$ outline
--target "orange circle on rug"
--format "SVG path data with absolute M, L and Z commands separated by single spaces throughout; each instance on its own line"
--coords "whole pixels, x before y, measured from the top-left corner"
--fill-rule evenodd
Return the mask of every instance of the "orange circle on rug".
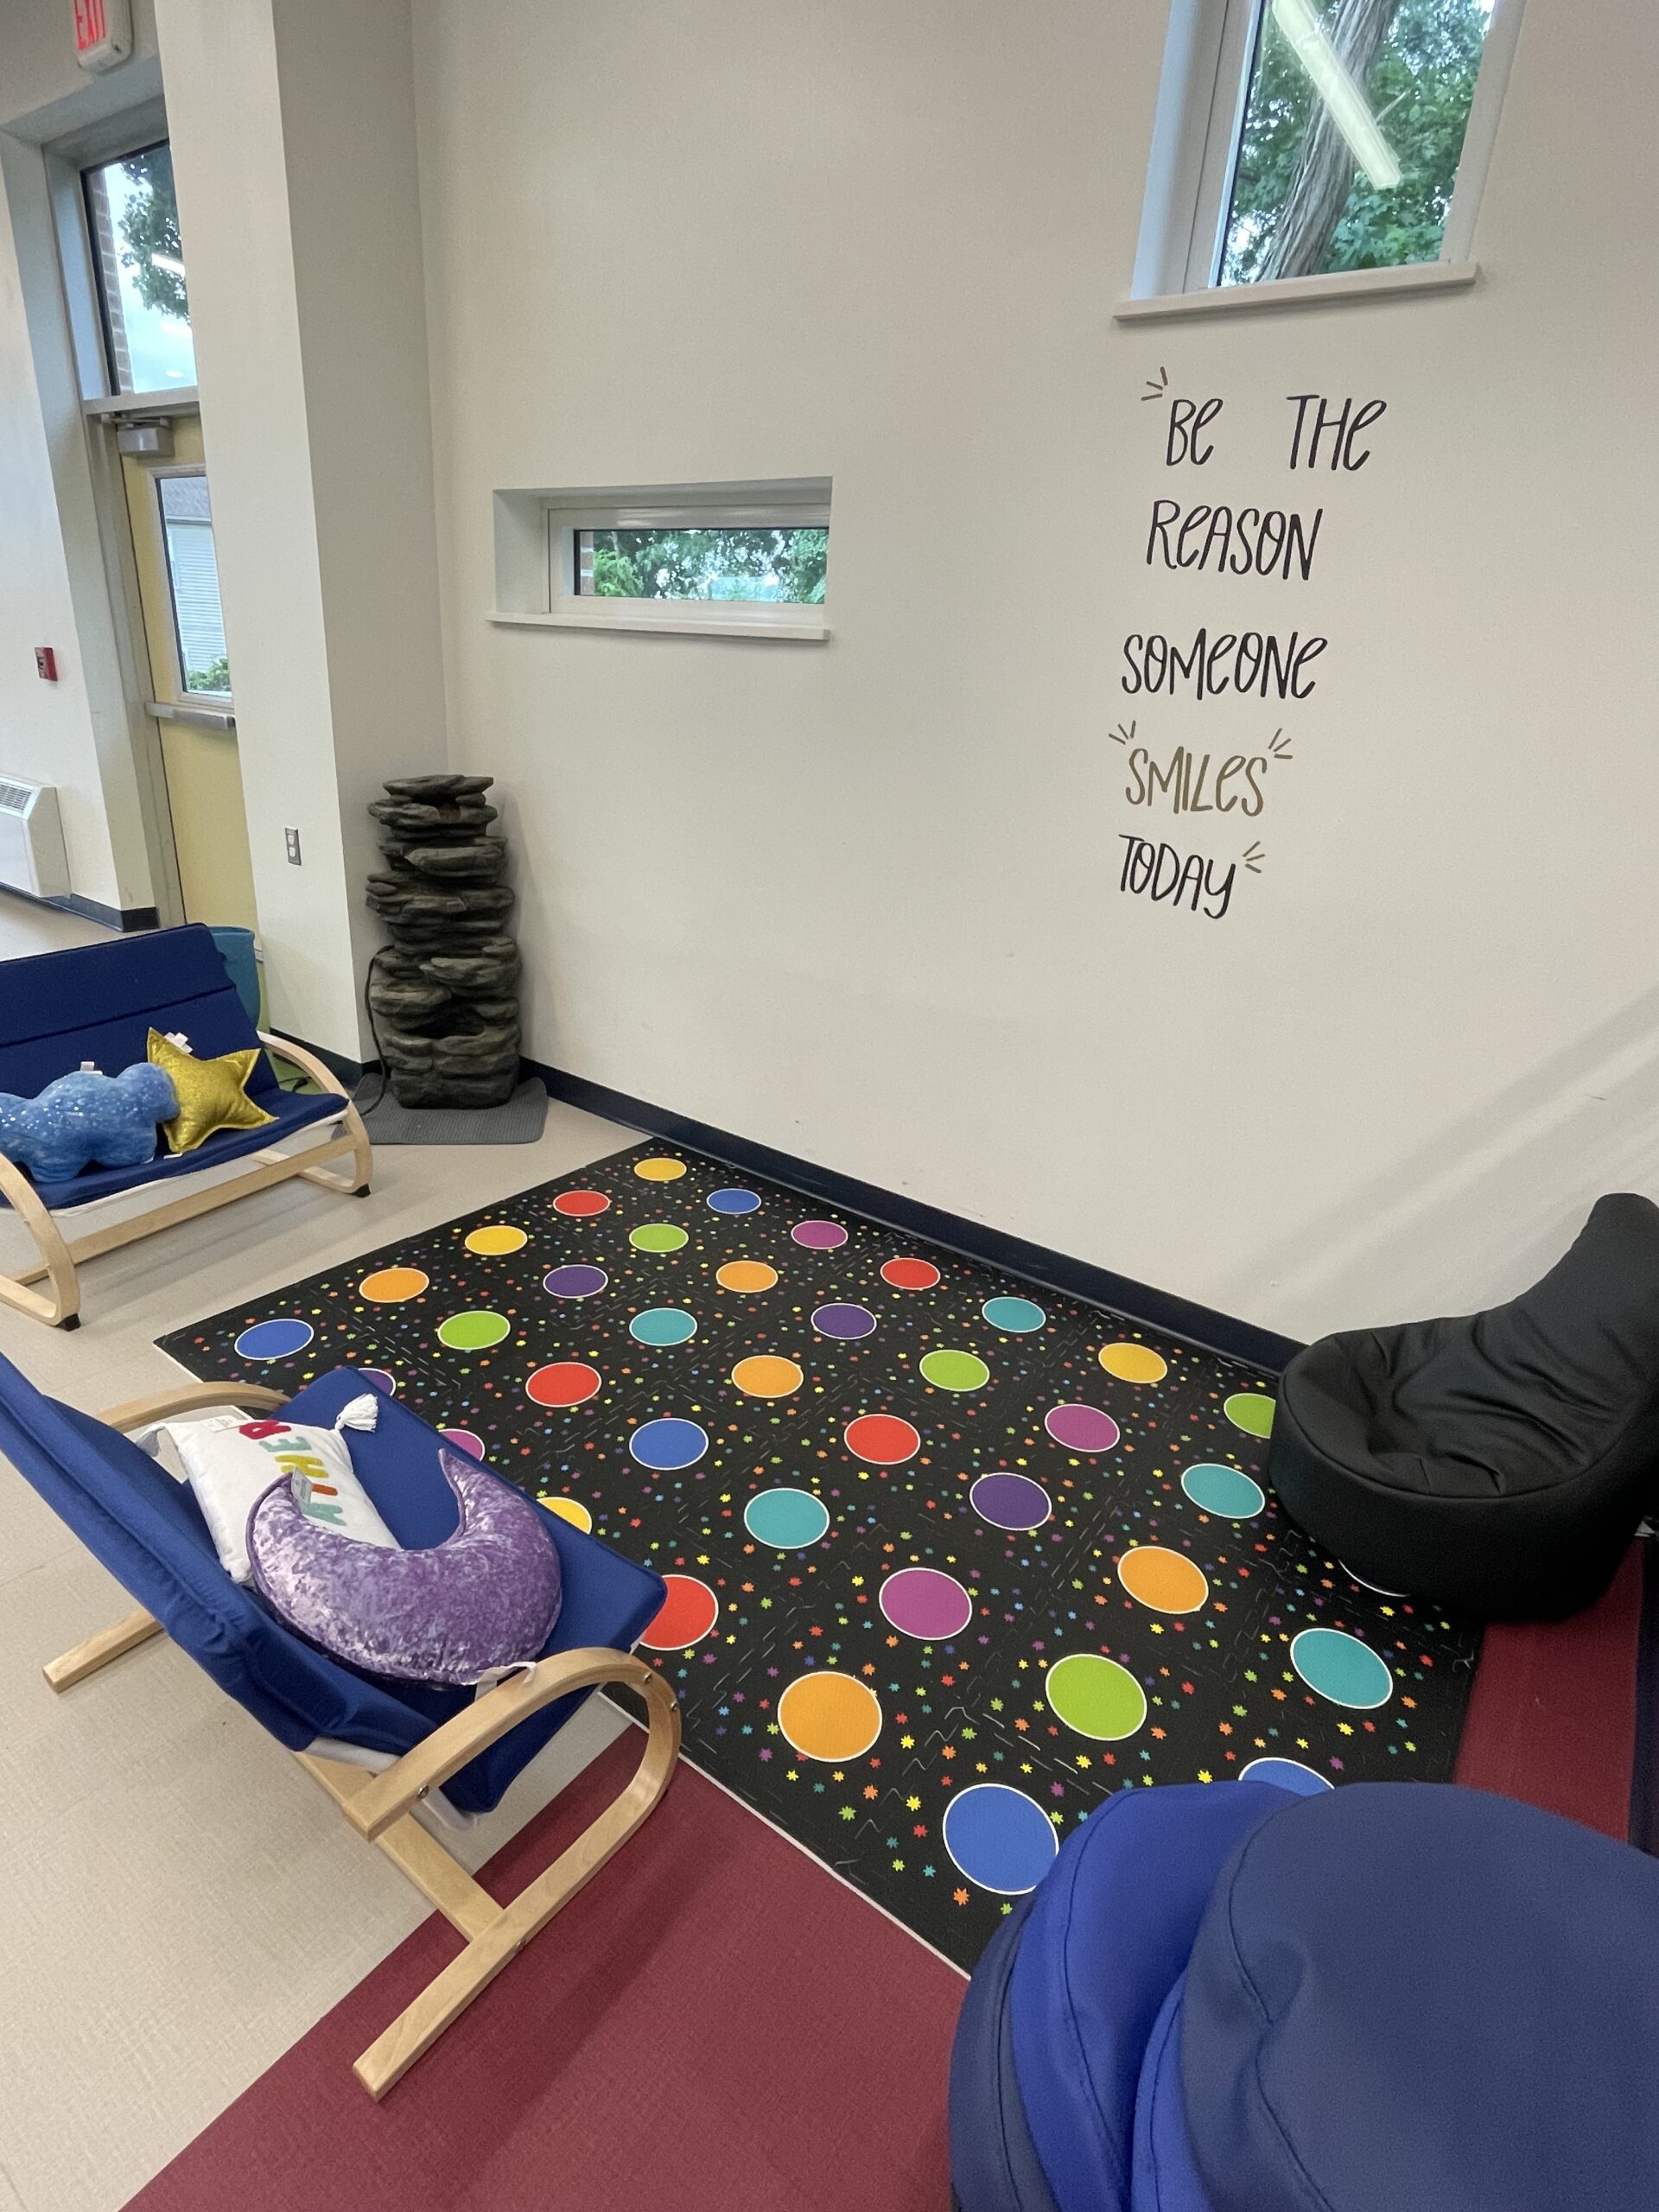
M 1145 1345 L 1125 1342 L 1116 1342 L 1105 1345 L 1098 1354 L 1099 1363 L 1107 1372 L 1118 1379 L 1135 1383 L 1150 1383 L 1160 1381 L 1167 1371 L 1167 1363 L 1160 1354 Z
M 372 1272 L 359 1284 L 359 1295 L 372 1303 L 397 1303 L 419 1296 L 429 1287 L 429 1277 L 420 1269 L 410 1267 L 393 1267 Z
M 922 1259 L 901 1256 L 888 1260 L 880 1270 L 882 1279 L 891 1286 L 903 1289 L 921 1290 L 935 1287 L 940 1280 L 940 1271 L 935 1265 Z
M 1117 1561 L 1116 1573 L 1121 1584 L 1133 1599 L 1150 1610 L 1168 1613 L 1185 1613 L 1198 1610 L 1208 1599 L 1208 1583 L 1201 1569 L 1186 1555 L 1161 1547 L 1147 1546 L 1128 1550 Z
M 922 1440 L 914 1426 L 899 1417 L 885 1414 L 862 1414 L 848 1424 L 844 1433 L 845 1446 L 854 1457 L 874 1465 L 889 1466 L 903 1464 L 915 1455 Z
M 664 1578 L 668 1593 L 664 1606 L 637 1641 L 646 1649 L 656 1650 L 683 1650 L 705 1637 L 712 1631 L 719 1615 L 719 1602 L 711 1588 L 696 1578 L 670 1573 Z
M 545 1497 L 539 1500 L 545 1509 L 583 1533 L 590 1532 L 593 1526 L 592 1516 L 588 1508 L 580 1501 L 565 1496 Z
M 594 1395 L 602 1385 L 599 1371 L 585 1363 L 563 1362 L 546 1364 L 534 1370 L 525 1383 L 526 1393 L 534 1403 L 550 1408 L 570 1408 L 582 1403 Z
M 554 1211 L 567 1217 L 582 1217 L 596 1215 L 608 1210 L 612 1200 L 605 1194 L 596 1191 L 583 1189 L 563 1192 L 557 1195 L 552 1202 Z
M 758 1355 L 741 1359 L 732 1370 L 731 1381 L 742 1393 L 760 1398 L 774 1399 L 787 1396 L 799 1389 L 804 1380 L 803 1371 L 794 1361 L 777 1356 Z
M 778 1271 L 766 1263 L 749 1261 L 734 1261 L 720 1267 L 715 1278 L 719 1286 L 730 1291 L 747 1293 L 762 1292 L 773 1287 L 779 1280 Z
M 663 1156 L 654 1156 L 638 1162 L 633 1171 L 637 1178 L 652 1182 L 669 1182 L 683 1177 L 687 1172 L 686 1164 L 682 1160 Z
M 779 1728 L 791 1746 L 803 1757 L 826 1762 L 839 1762 L 858 1758 L 871 1749 L 880 1734 L 883 1713 L 875 1694 L 860 1680 L 828 1669 L 803 1675 L 789 1685 L 779 1697 L 777 1711 Z
M 494 1224 L 479 1228 L 464 1239 L 466 1249 L 475 1255 L 484 1256 L 505 1255 L 521 1249 L 528 1242 L 527 1233 L 520 1228 L 505 1224 Z

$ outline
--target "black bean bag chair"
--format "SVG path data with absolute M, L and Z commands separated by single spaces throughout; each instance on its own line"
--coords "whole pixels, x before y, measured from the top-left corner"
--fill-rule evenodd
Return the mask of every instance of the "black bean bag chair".
M 1488 1618 L 1557 1617 L 1586 1606 L 1608 1586 L 1640 1520 L 1659 1502 L 1659 1208 L 1638 1195 L 1603 1196 L 1570 1250 L 1530 1291 L 1482 1313 L 1332 1335 L 1296 1354 L 1283 1375 L 1267 1466 L 1269 1478 L 1291 1517 L 1359 1579 L 1386 1590 L 1409 1593 L 1448 1610 Z

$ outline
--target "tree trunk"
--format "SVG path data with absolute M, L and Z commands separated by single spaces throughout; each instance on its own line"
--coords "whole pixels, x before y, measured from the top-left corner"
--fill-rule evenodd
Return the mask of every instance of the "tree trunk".
M 1308 125 L 1297 168 L 1261 276 L 1267 279 L 1299 276 L 1320 272 L 1352 186 L 1356 166 L 1353 153 L 1316 93 L 1314 112 Z M 1341 0 L 1329 30 L 1332 45 L 1357 86 L 1365 89 L 1397 12 L 1401 0 Z

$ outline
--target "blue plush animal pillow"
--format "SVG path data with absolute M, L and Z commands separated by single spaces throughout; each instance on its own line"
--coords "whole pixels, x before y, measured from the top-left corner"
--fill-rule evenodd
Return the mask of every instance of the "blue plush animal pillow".
M 162 1067 L 141 1062 L 112 1078 L 88 1067 L 55 1080 L 32 1100 L 0 1092 L 0 1150 L 41 1184 L 68 1181 L 92 1163 L 117 1168 L 148 1163 L 156 1152 L 156 1123 L 175 1116 L 179 1106 L 171 1078 Z

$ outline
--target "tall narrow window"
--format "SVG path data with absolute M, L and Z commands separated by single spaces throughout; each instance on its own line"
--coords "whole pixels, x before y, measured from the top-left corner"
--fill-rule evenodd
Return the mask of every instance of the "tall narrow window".
M 1176 0 L 1183 37 L 1172 33 L 1171 61 L 1186 78 L 1179 100 L 1166 100 L 1163 112 L 1181 118 L 1164 150 L 1161 269 L 1146 289 L 1188 290 L 1426 263 L 1465 255 L 1521 0 Z
M 231 689 L 207 478 L 202 473 L 158 476 L 156 483 L 179 671 L 184 692 L 228 695 Z
M 88 227 L 99 273 L 99 299 L 111 386 L 116 393 L 163 391 L 192 386 L 197 380 L 170 149 L 165 141 L 83 172 Z

